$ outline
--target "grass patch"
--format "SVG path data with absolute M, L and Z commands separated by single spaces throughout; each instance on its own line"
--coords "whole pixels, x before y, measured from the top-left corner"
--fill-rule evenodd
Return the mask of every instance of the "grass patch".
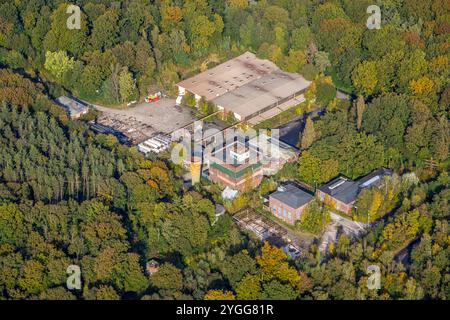
M 294 118 L 303 114 L 307 111 L 308 107 L 305 101 L 301 103 L 290 108 L 273 117 L 262 122 L 253 127 L 255 130 L 262 129 L 269 129 L 277 127 L 286 123 L 290 121 Z
M 86 102 L 90 104 L 99 105 L 105 107 L 116 109 L 126 109 L 127 107 L 126 103 L 111 103 L 110 101 L 106 101 L 106 100 L 101 94 L 95 95 L 88 95 L 82 92 L 74 91 L 73 93 L 75 97 Z
M 331 206 L 324 203 L 322 203 L 324 210 L 328 210 L 328 211 L 337 215 L 348 220 L 350 220 L 352 221 L 366 223 L 365 221 L 360 221 L 356 220 L 353 218 L 353 214 L 348 215 Z

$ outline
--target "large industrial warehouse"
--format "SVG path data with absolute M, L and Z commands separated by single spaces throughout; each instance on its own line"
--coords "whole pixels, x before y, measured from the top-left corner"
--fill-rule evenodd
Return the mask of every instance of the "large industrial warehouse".
M 247 52 L 215 67 L 178 83 L 179 95 L 184 95 L 187 91 L 195 95 L 197 101 L 203 97 L 208 101 L 213 102 L 218 108 L 227 112 L 233 112 L 236 119 L 255 124 L 272 117 L 285 110 L 303 101 L 303 93 L 309 86 L 311 82 L 306 80 L 299 74 L 283 72 L 273 63 L 267 60 L 258 59 L 253 53 Z

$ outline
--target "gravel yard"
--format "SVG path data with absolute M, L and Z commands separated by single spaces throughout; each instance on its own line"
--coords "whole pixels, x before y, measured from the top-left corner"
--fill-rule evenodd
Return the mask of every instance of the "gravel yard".
M 148 103 L 143 102 L 123 109 L 118 109 L 110 108 L 94 105 L 96 109 L 102 112 L 102 116 L 98 119 L 98 123 L 112 128 L 122 133 L 131 139 L 133 143 L 139 143 L 159 133 L 165 134 L 169 134 L 176 130 L 186 126 L 196 120 L 194 110 L 186 107 L 175 106 L 175 99 L 164 98 L 156 102 Z

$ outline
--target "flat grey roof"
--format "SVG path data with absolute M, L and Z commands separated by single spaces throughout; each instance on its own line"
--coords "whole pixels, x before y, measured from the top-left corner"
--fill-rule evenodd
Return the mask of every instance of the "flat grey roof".
M 279 69 L 275 64 L 268 60 L 258 59 L 252 52 L 245 52 L 245 53 L 185 80 L 181 81 L 177 85 L 184 88 L 188 91 L 203 97 L 208 101 L 244 85 L 250 82 Z
M 58 98 L 57 97 L 56 102 L 67 109 L 71 115 L 73 115 L 84 111 L 88 109 L 88 106 L 78 101 L 66 96 L 62 96 Z
M 306 80 L 299 74 L 283 72 L 279 69 L 269 74 L 265 75 L 234 90 L 226 93 L 214 99 L 212 102 L 229 112 L 233 112 L 240 115 L 244 119 L 262 110 L 267 107 L 308 88 L 311 82 Z
M 310 202 L 314 197 L 310 194 L 304 191 L 293 184 L 289 183 L 284 185 L 278 190 L 271 194 L 270 193 L 270 197 L 274 198 L 283 203 L 284 203 L 290 207 L 296 209 Z
M 253 116 L 268 110 L 272 106 L 278 103 L 283 104 L 288 99 L 308 88 L 311 82 L 305 79 L 299 74 L 284 72 L 277 67 L 274 63 L 268 60 L 258 59 L 252 52 L 247 52 L 239 56 L 217 66 L 176 84 L 188 91 L 204 98 L 223 108 L 227 112 L 233 112 L 239 115 L 242 120 L 248 120 L 250 116 Z
M 261 151 L 255 146 L 251 144 L 248 141 L 244 142 L 237 140 L 229 143 L 225 142 L 220 146 L 216 146 L 211 153 L 212 157 L 231 165 L 237 167 L 243 164 L 246 164 L 246 162 L 243 162 L 233 159 L 231 152 L 235 151 L 236 153 L 249 152 L 249 155 L 251 163 L 255 163 L 259 162 L 259 159 L 261 155 Z M 236 147 L 238 151 L 235 150 Z

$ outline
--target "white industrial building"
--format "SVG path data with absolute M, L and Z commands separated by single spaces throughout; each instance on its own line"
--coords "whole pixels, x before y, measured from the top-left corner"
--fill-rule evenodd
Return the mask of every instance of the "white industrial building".
M 159 134 L 144 141 L 137 146 L 139 151 L 145 154 L 152 152 L 157 154 L 169 148 L 171 141 L 170 137 L 160 134 Z
M 176 103 L 181 103 L 181 99 L 188 91 L 194 95 L 197 101 L 204 97 L 207 101 L 211 101 L 220 109 L 227 113 L 232 112 L 236 119 L 255 124 L 273 116 L 303 101 L 303 93 L 311 83 L 298 74 L 285 72 L 279 69 L 275 64 L 268 60 L 258 59 L 253 53 L 247 52 L 241 55 L 183 81 L 177 83 L 179 95 Z

